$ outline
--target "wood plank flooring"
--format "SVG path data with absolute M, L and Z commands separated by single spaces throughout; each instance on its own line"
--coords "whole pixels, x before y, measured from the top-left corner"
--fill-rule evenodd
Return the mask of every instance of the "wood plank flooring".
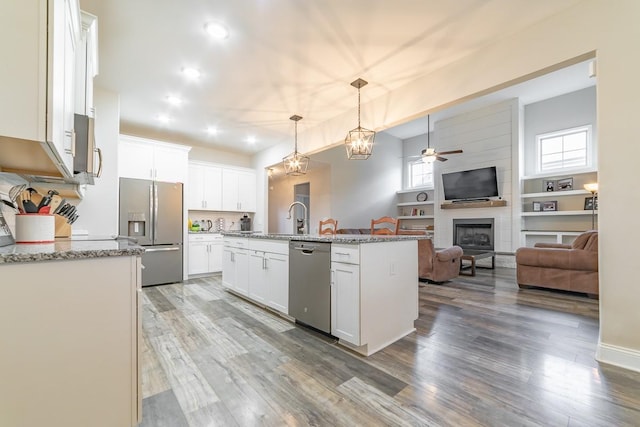
M 640 426 L 640 374 L 596 362 L 594 357 L 598 336 L 598 301 L 580 295 L 536 289 L 518 290 L 513 269 L 497 268 L 493 270 L 479 269 L 475 277 L 462 276 L 442 285 L 420 284 L 417 331 L 370 357 L 362 357 L 337 345 L 335 340 L 296 325 L 225 291 L 218 276 L 143 289 L 143 337 L 142 342 L 143 426 L 575 426 Z

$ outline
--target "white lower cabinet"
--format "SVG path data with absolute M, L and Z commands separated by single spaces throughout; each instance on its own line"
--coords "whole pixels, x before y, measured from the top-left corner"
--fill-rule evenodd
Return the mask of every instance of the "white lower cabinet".
M 243 295 L 248 296 L 249 290 L 249 261 L 248 238 L 225 238 L 223 252 L 223 285 Z
M 357 263 L 335 262 L 331 262 L 331 334 L 340 339 L 357 346 L 361 345 L 360 338 L 360 265 Z M 342 259 L 347 258 L 352 249 L 342 251 L 340 246 L 332 245 L 332 259 Z M 357 256 L 352 258 L 357 260 Z
M 230 289 L 248 297 L 260 304 L 267 306 L 288 315 L 289 285 L 289 266 L 288 241 L 283 241 L 259 239 L 225 238 L 223 252 L 223 285 Z
M 251 239 L 249 243 L 250 252 L 249 269 L 249 298 L 286 314 L 288 313 L 289 271 L 288 241 L 258 240 Z
M 201 235 L 189 234 L 188 262 L 188 275 L 212 273 L 222 271 L 223 257 L 223 243 L 221 235 L 211 234 L 199 234 Z

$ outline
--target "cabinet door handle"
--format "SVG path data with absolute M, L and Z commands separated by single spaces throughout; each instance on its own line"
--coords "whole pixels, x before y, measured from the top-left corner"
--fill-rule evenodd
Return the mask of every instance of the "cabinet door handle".
M 97 178 L 100 178 L 101 174 L 102 174 L 103 162 L 102 150 L 99 148 L 97 148 L 95 149 L 98 155 L 98 161 L 99 161 L 97 174 L 96 175 Z

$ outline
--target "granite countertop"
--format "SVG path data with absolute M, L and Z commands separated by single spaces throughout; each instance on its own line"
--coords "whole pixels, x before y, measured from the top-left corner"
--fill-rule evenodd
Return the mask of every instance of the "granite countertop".
M 307 241 L 354 244 L 387 242 L 413 240 L 427 239 L 431 236 L 423 235 L 391 235 L 347 234 L 326 235 L 310 234 L 301 235 L 293 234 L 270 234 L 256 233 L 224 232 L 222 235 L 232 237 L 244 237 L 256 239 Z
M 119 256 L 141 256 L 144 252 L 144 248 L 127 239 L 105 238 L 94 238 L 88 237 L 82 240 L 68 239 L 56 239 L 55 243 L 45 244 L 18 244 L 0 247 L 0 264 L 35 262 L 41 261 L 83 259 Z

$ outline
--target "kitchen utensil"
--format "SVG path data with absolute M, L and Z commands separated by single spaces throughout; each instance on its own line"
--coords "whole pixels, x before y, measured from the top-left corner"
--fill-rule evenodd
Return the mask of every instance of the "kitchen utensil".
M 15 239 L 16 243 L 47 243 L 54 242 L 55 234 L 55 220 L 54 215 L 42 215 L 20 214 L 15 217 L 16 234 Z
M 48 194 L 42 198 L 37 207 L 37 212 L 42 214 L 41 209 L 43 208 L 50 205 L 53 196 L 60 194 L 55 190 L 50 190 L 46 193 Z
M 34 188 L 29 187 L 24 190 L 21 194 L 22 204 L 23 209 L 25 213 L 38 213 L 38 208 L 36 203 L 40 203 L 41 197 L 38 193 Z
M 203 220 L 203 224 L 207 225 L 206 226 L 204 231 L 212 231 L 213 225 L 212 221 L 207 219 L 205 224 L 205 220 Z
M 62 198 L 58 195 L 54 195 L 51 199 L 50 208 L 50 213 L 54 214 L 57 213 L 58 208 L 62 205 L 63 202 L 66 202 L 66 200 Z

